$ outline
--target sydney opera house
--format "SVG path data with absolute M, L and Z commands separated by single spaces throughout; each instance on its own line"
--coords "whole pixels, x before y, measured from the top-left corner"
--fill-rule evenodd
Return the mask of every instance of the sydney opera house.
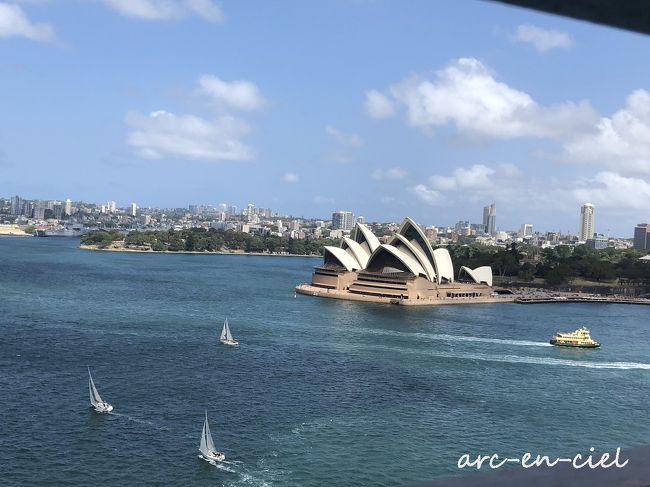
M 324 248 L 324 264 L 315 267 L 311 283 L 297 286 L 296 293 L 342 299 L 381 302 L 410 305 L 503 302 L 513 300 L 514 296 L 509 291 L 492 288 L 492 269 L 488 266 L 472 269 L 462 266 L 456 279 L 452 260 L 446 248 L 433 249 L 419 226 L 411 218 L 406 218 L 388 243 L 382 244 L 367 226 L 357 223 L 350 237 L 343 237 L 340 247 L 328 246 Z

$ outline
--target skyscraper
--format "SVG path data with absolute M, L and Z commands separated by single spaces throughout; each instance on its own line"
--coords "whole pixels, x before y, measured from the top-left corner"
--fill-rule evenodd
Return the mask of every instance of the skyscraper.
M 332 214 L 332 230 L 338 230 L 351 231 L 354 226 L 354 218 L 352 212 L 344 211 L 337 211 Z
M 71 215 L 72 213 L 72 203 L 70 199 L 67 199 L 65 203 L 65 207 L 64 211 L 65 215 Z
M 522 224 L 519 231 L 519 237 L 523 238 L 527 237 L 532 236 L 533 232 L 533 225 L 531 224 Z
M 496 204 L 492 202 L 492 204 L 484 207 L 483 214 L 483 224 L 485 228 L 485 234 L 493 235 L 496 231 Z
M 136 216 L 137 208 L 137 207 L 136 203 L 132 203 L 131 206 L 131 216 L 134 217 Z
M 646 223 L 640 223 L 635 227 L 634 234 L 634 248 L 638 250 L 650 250 L 650 224 Z
M 584 242 L 588 239 L 592 238 L 594 234 L 594 206 L 590 203 L 585 203 L 581 208 L 581 220 L 580 225 L 579 240 Z
M 16 195 L 11 198 L 11 215 L 16 215 L 14 216 L 21 215 L 23 212 L 22 206 L 23 202 L 22 199 L 17 195 Z

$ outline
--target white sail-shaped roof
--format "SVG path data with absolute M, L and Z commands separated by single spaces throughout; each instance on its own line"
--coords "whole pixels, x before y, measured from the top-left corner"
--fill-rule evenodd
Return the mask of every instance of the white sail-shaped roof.
M 329 246 L 324 246 L 324 259 L 327 264 L 328 258 L 330 256 L 348 271 L 358 270 L 362 268 L 358 261 L 351 254 L 347 252 L 343 249 L 339 247 Z
M 435 279 L 434 264 L 433 250 L 428 240 L 417 223 L 407 216 L 402 223 L 397 233 L 398 234 L 404 237 L 423 255 L 424 255 L 429 262 L 430 269 L 426 269 L 431 273 L 433 280 Z
M 341 248 L 347 252 L 352 254 L 360 265 L 362 269 L 366 267 L 368 261 L 371 254 L 365 247 L 363 247 L 357 242 L 348 237 L 344 237 L 341 243 Z
M 454 274 L 452 261 L 449 253 L 447 249 L 443 248 L 438 248 L 433 251 L 433 256 L 434 264 L 438 278 L 438 282 L 441 283 L 443 278 L 450 282 L 454 282 Z
M 380 244 L 380 246 L 374 251 L 369 260 L 366 268 L 369 270 L 373 270 L 373 263 L 376 264 L 382 259 L 382 254 L 388 253 L 399 261 L 405 268 L 407 270 L 416 276 L 427 276 L 425 269 L 420 264 L 416 258 L 409 252 L 403 251 L 392 245 L 386 244 Z
M 404 236 L 398 233 L 393 236 L 391 244 L 399 248 L 402 245 L 409 249 L 410 253 L 415 257 L 425 270 L 427 274 L 427 278 L 434 283 L 436 279 L 435 271 L 432 264 L 429 260 L 420 246 L 415 242 L 411 242 Z
M 354 240 L 367 250 L 369 255 L 373 253 L 380 245 L 380 243 L 378 239 L 372 232 L 368 227 L 363 224 L 357 222 L 355 231 Z
M 459 272 L 459 277 L 463 272 L 470 276 L 474 282 L 479 283 L 485 282 L 488 286 L 492 286 L 493 278 L 492 270 L 490 266 L 485 266 L 479 267 L 473 270 L 465 266 L 462 266 Z

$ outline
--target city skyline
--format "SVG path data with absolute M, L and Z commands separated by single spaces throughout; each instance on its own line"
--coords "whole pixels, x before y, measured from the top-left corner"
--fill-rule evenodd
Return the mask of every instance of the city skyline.
M 326 215 L 296 215 L 274 211 L 270 208 L 250 203 L 240 206 L 229 203 L 207 204 L 189 204 L 184 206 L 166 208 L 147 206 L 141 206 L 134 202 L 124 205 L 118 205 L 114 200 L 103 203 L 66 199 L 27 199 L 15 194 L 9 198 L 0 195 L 0 201 L 4 200 L 10 202 L 9 211 L 12 216 L 25 215 L 25 211 L 20 209 L 27 203 L 31 203 L 34 218 L 42 218 L 46 209 L 55 210 L 55 216 L 70 215 L 74 203 L 96 206 L 103 213 L 115 213 L 117 209 L 136 217 L 136 210 L 156 211 L 173 210 L 184 210 L 193 215 L 205 213 L 210 214 L 223 213 L 227 215 L 248 215 L 249 222 L 251 214 L 268 219 L 277 218 L 332 221 L 333 229 L 349 231 L 356 221 L 364 222 L 367 218 L 352 211 L 337 210 L 332 212 L 330 218 Z M 583 242 L 595 236 L 614 237 L 633 240 L 636 234 L 633 227 L 631 237 L 625 234 L 615 235 L 608 232 L 597 232 L 594 222 L 594 206 L 588 202 L 580 207 L 580 220 L 575 231 L 571 229 L 535 228 L 532 223 L 522 223 L 516 228 L 499 228 L 496 224 L 496 202 L 483 207 L 482 224 L 479 218 L 467 220 L 460 220 L 454 224 L 450 222 L 418 222 L 426 227 L 449 229 L 454 228 L 461 235 L 496 235 L 502 232 L 517 233 L 519 237 L 531 236 L 535 233 L 540 234 L 557 232 L 564 235 L 575 235 Z M 397 223 L 388 219 L 375 219 L 374 223 Z M 589 213 L 585 218 L 585 208 L 589 208 Z M 585 237 L 589 232 L 591 237 Z
M 85 2 L 63 5 L 52 2 L 0 2 L 0 87 L 5 94 L 0 122 L 0 187 L 10 197 L 61 199 L 62 194 L 84 201 L 117 201 L 122 208 L 136 201 L 141 206 L 179 208 L 192 204 L 259 201 L 283 214 L 326 217 L 338 209 L 348 209 L 371 220 L 399 221 L 404 213 L 423 223 L 452 225 L 460 219 L 479 223 L 483 207 L 493 201 L 499 207 L 498 229 L 515 230 L 530 222 L 536 230 L 562 230 L 576 233 L 580 206 L 589 201 L 598 208 L 597 233 L 628 236 L 639 221 L 647 221 L 650 195 L 650 147 L 647 142 L 650 67 L 634 60 L 650 50 L 650 40 L 645 36 L 497 4 L 467 0 L 446 4 L 336 1 L 325 4 L 286 3 L 286 14 L 280 15 L 272 5 L 205 1 L 201 10 L 186 2 L 151 3 L 148 12 L 128 7 L 128 2 Z M 624 60 L 620 52 L 635 52 Z

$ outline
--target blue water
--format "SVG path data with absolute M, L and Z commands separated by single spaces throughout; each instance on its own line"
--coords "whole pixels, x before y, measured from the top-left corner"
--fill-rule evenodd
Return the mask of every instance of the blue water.
M 76 240 L 0 238 L 0 484 L 5 485 L 148 485 L 307 486 L 394 485 L 459 473 L 455 463 L 464 452 L 518 456 L 527 451 L 551 455 L 573 455 L 593 447 L 600 451 L 643 444 L 650 438 L 650 307 L 588 304 L 521 305 L 507 304 L 412 308 L 294 296 L 293 286 L 309 280 L 315 258 L 129 254 L 80 251 Z M 559 349 L 545 343 L 555 332 L 573 329 L 585 324 L 604 346 L 596 350 Z M 217 467 L 197 458 L 203 414 L 207 408 L 216 445 L 226 452 L 227 462 Z M 90 365 L 100 394 L 116 407 L 112 415 L 94 413 L 88 402 L 86 365 Z M 241 346 L 235 349 L 218 345 L 218 336 L 225 316 Z

